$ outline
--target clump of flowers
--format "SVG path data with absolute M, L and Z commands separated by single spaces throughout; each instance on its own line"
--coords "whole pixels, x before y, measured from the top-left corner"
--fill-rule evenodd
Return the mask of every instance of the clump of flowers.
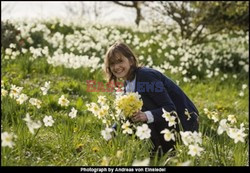
M 176 121 L 176 117 L 175 116 L 171 116 L 171 114 L 173 114 L 177 115 L 178 114 L 174 111 L 168 112 L 163 108 L 162 109 L 163 113 L 162 116 L 168 123 L 168 125 L 169 127 L 174 126 L 175 127 L 177 123 Z
M 93 102 L 89 104 L 86 105 L 88 110 L 92 112 L 94 116 L 95 116 L 99 119 L 103 121 L 102 122 L 108 126 L 111 125 L 111 120 L 109 119 L 114 119 L 114 118 L 113 114 L 109 111 L 110 109 L 110 107 L 107 102 L 107 98 L 104 96 L 99 96 L 98 99 L 98 104 Z
M 115 107 L 116 105 L 117 109 L 121 110 L 121 112 L 126 118 L 130 118 L 133 114 L 134 113 L 139 111 L 140 110 L 141 110 L 143 103 L 141 99 L 140 100 L 140 95 L 136 92 L 137 93 L 132 93 L 132 92 L 125 95 L 121 96 L 117 98 L 116 97 L 115 103 Z
M 180 131 L 181 138 L 183 142 L 183 143 L 186 147 L 187 145 L 189 150 L 188 153 L 188 154 L 192 156 L 192 157 L 197 156 L 201 156 L 201 152 L 205 151 L 204 150 L 200 145 L 202 144 L 202 135 L 200 131 L 199 133 L 195 131 L 194 132 L 188 131 L 182 132 L 184 131 Z
M 37 107 L 38 109 L 41 108 L 41 104 L 43 103 L 39 100 L 35 98 L 30 98 L 29 101 L 30 104 Z
M 214 110 L 215 111 L 210 111 L 206 108 L 204 108 L 204 112 L 207 116 L 208 118 L 213 120 L 215 123 L 219 121 L 219 117 L 218 112 Z
M 223 133 L 223 132 L 227 132 L 226 133 L 230 138 L 234 140 L 234 143 L 238 143 L 239 141 L 244 143 L 245 142 L 245 138 L 247 135 L 245 132 L 244 134 L 245 130 L 244 123 L 242 123 L 240 124 L 240 128 L 237 128 L 236 125 L 232 125 L 234 124 L 236 120 L 234 116 L 229 114 L 228 119 L 223 119 L 219 122 L 219 126 L 217 130 L 218 135 L 224 134 Z

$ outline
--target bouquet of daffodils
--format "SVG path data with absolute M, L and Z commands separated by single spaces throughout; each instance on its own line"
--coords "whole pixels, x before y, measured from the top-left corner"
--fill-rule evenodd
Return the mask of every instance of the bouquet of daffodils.
M 102 120 L 106 127 L 105 130 L 102 130 L 101 133 L 105 140 L 109 141 L 112 137 L 111 133 L 115 130 L 114 129 L 109 127 L 112 125 L 112 121 L 115 121 L 122 125 L 121 126 L 122 133 L 126 134 L 133 134 L 133 130 L 137 130 L 136 131 L 135 135 L 139 137 L 141 140 L 150 138 L 150 134 L 151 130 L 149 128 L 147 124 L 133 124 L 129 121 L 133 114 L 137 112 L 142 109 L 143 101 L 141 100 L 141 96 L 137 93 L 131 93 L 121 94 L 116 93 L 116 97 L 114 101 L 115 102 L 109 102 L 107 98 L 104 96 L 99 96 L 98 99 L 97 103 L 91 102 L 93 103 L 87 104 L 87 106 L 88 110 L 92 112 L 98 119 Z
M 139 92 L 133 93 L 132 92 L 124 95 L 120 96 L 116 98 L 115 103 L 116 109 L 118 109 L 125 118 L 130 118 L 133 114 L 134 113 L 139 111 L 140 110 L 141 110 L 143 103 L 141 99 L 140 98 L 141 96 L 137 93 Z

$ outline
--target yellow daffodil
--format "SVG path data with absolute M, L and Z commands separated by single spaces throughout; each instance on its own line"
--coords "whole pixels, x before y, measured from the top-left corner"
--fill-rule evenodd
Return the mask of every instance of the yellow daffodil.
M 118 109 L 121 110 L 121 111 L 126 118 L 130 117 L 134 114 L 133 113 L 140 111 L 138 110 L 141 110 L 143 103 L 141 99 L 140 100 L 140 95 L 137 93 L 128 93 L 128 94 L 121 96 L 120 97 L 116 99 L 115 103 Z

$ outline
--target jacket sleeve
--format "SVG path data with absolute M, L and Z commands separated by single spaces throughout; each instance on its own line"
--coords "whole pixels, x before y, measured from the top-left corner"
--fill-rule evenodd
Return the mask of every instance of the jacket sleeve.
M 153 82 L 157 83 L 157 88 L 161 88 L 161 90 L 157 92 L 157 91 L 156 87 L 155 90 L 146 92 L 146 95 L 155 103 L 159 106 L 158 108 L 151 110 L 147 110 L 150 111 L 153 115 L 154 119 L 154 123 L 158 124 L 158 123 L 166 120 L 162 117 L 163 112 L 162 109 L 163 107 L 167 112 L 176 111 L 176 108 L 167 91 L 162 81 L 161 80 L 161 75 L 153 72 L 148 72 L 148 74 L 147 75 L 143 75 L 143 81 L 151 83 Z

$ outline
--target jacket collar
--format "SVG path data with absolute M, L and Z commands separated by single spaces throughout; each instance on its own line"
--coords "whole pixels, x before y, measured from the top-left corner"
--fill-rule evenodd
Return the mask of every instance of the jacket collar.
M 137 92 L 137 82 L 139 81 L 139 77 L 140 77 L 138 74 L 139 70 L 143 67 L 138 67 L 135 71 L 135 78 L 136 76 L 135 85 L 135 92 Z M 128 82 L 124 81 L 124 93 L 126 93 L 126 87 L 127 83 Z

